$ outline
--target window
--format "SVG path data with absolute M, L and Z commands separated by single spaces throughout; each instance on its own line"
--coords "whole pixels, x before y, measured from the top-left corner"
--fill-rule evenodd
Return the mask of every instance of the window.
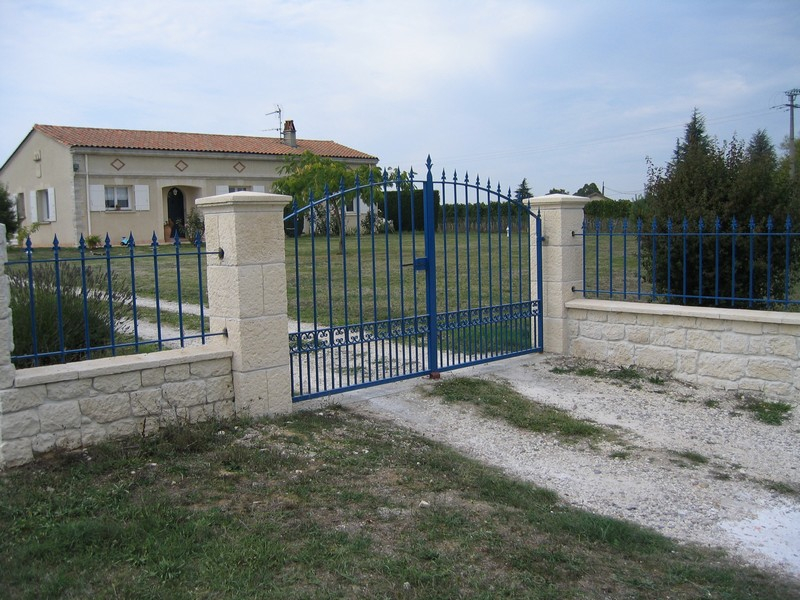
M 130 209 L 129 198 L 129 188 L 126 186 L 105 186 L 105 205 L 106 209 Z
M 228 193 L 231 193 L 247 191 L 251 191 L 251 190 L 250 186 L 229 186 L 228 189 Z
M 36 204 L 37 220 L 42 221 L 52 221 L 53 219 L 50 213 L 50 206 L 48 189 L 36 190 Z
M 16 195 L 15 201 L 15 205 L 16 213 L 18 220 L 23 221 L 26 217 L 25 202 L 24 193 L 20 193 Z

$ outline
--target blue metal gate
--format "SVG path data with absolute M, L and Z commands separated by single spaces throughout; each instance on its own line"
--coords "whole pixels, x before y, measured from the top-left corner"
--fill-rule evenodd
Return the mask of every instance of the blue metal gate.
M 471 184 L 469 177 L 434 180 L 429 156 L 425 180 L 415 181 L 413 169 L 408 177 L 389 177 L 385 170 L 381 181 L 356 182 L 353 188 L 325 193 L 323 199 L 312 198 L 285 217 L 288 291 L 290 307 L 289 334 L 293 400 L 298 401 L 348 390 L 452 369 L 542 350 L 541 261 L 541 220 L 525 204 L 477 179 Z M 536 269 L 538 286 L 532 290 L 531 269 Z

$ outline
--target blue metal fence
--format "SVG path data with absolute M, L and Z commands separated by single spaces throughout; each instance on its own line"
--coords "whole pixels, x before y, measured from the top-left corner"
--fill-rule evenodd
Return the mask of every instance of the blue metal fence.
M 9 260 L 5 265 L 11 284 L 11 299 L 16 348 L 11 360 L 18 366 L 34 366 L 75 361 L 134 352 L 146 352 L 204 342 L 213 335 L 206 330 L 205 311 L 204 256 L 219 252 L 205 250 L 199 232 L 193 243 L 182 246 L 177 236 L 171 244 L 159 245 L 155 232 L 149 245 L 138 247 L 132 234 L 125 238 L 121 247 L 114 247 L 108 235 L 100 248 L 90 248 L 82 235 L 77 248 L 63 248 L 55 236 L 52 248 L 33 248 L 29 237 L 22 251 L 23 258 Z M 188 313 L 199 316 L 198 329 L 187 329 L 185 320 Z M 162 319 L 166 312 L 177 313 L 177 327 L 166 325 Z M 165 299 L 161 289 L 165 277 L 176 282 Z M 142 317 L 145 309 L 155 313 L 149 320 Z
M 777 224 L 772 217 L 759 221 L 752 217 L 743 223 L 735 218 L 725 223 L 718 217 L 709 225 L 701 218 L 696 221 L 686 219 L 644 222 L 639 218 L 631 227 L 627 219 L 585 220 L 581 232 L 572 232 L 583 239 L 583 284 L 580 290 L 584 297 L 731 307 L 794 310 L 800 305 L 800 234 L 789 217 Z
M 286 229 L 293 237 L 286 245 L 290 303 L 290 360 L 294 401 L 538 351 L 542 348 L 541 288 L 531 290 L 531 269 L 541 269 L 541 218 L 498 187 L 456 176 L 434 180 L 428 158 L 426 178 L 417 180 L 412 169 L 409 180 L 383 178 L 356 183 L 353 189 L 326 192 L 322 199 L 312 198 L 285 217 Z M 354 217 L 355 227 L 347 231 L 347 216 Z M 308 235 L 294 235 L 304 228 Z

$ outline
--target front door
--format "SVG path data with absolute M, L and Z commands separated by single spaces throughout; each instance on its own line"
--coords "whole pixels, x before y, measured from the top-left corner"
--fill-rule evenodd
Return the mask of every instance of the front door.
M 169 190 L 167 198 L 167 209 L 168 219 L 172 225 L 172 229 L 170 233 L 170 238 L 174 239 L 178 225 L 181 229 L 185 224 L 185 217 L 184 194 L 179 188 L 174 187 Z

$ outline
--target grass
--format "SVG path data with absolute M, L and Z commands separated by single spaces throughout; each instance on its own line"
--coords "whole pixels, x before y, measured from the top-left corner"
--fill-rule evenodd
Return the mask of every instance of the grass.
M 707 457 L 699 453 L 692 451 L 674 451 L 673 454 L 678 457 L 686 460 L 690 463 L 694 465 L 701 465 L 706 464 L 710 461 Z
M 324 238 L 306 236 L 286 242 L 287 284 L 289 315 L 302 321 L 340 324 L 378 321 L 403 314 L 427 314 L 425 272 L 414 270 L 413 259 L 425 256 L 423 234 L 405 232 L 401 234 L 376 235 L 374 241 L 369 237 L 346 236 L 344 254 L 335 239 L 329 247 Z M 525 233 L 521 249 L 515 235 L 480 233 L 436 233 L 437 310 L 441 313 L 530 300 L 529 250 Z
M 737 407 L 738 409 L 748 411 L 760 422 L 771 425 L 781 425 L 788 419 L 792 406 L 786 403 L 775 401 L 768 401 L 749 396 L 745 396 Z
M 127 439 L 74 454 L 61 454 L 0 474 L 0 584 L 4 598 L 289 598 L 596 598 L 772 598 L 797 596 L 800 587 L 773 575 L 727 561 L 721 553 L 676 543 L 633 524 L 566 507 L 554 493 L 513 479 L 402 429 L 366 420 L 334 407 L 255 423 L 240 421 L 174 426 L 153 437 Z
M 447 403 L 468 403 L 478 407 L 483 415 L 490 418 L 499 418 L 516 427 L 538 433 L 553 433 L 563 440 L 572 441 L 583 439 L 614 438 L 613 434 L 605 428 L 590 422 L 574 418 L 566 411 L 536 403 L 515 391 L 509 384 L 473 378 L 457 377 L 438 382 L 432 389 L 432 393 L 440 397 Z

